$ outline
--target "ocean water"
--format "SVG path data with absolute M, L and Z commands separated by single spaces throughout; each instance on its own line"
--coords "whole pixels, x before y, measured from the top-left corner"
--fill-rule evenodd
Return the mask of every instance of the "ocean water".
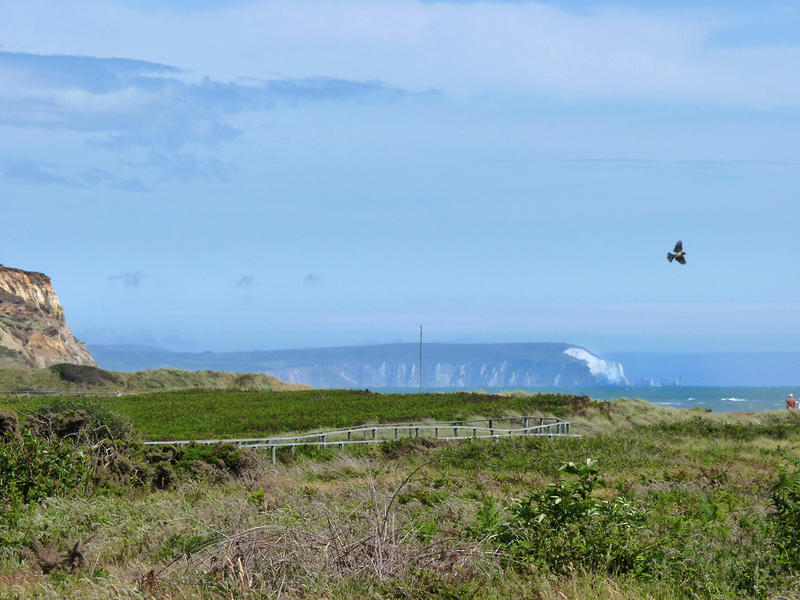
M 688 386 L 658 387 L 641 386 L 625 387 L 616 386 L 575 388 L 526 388 L 522 391 L 565 393 L 589 396 L 596 400 L 609 400 L 618 398 L 641 399 L 654 404 L 679 408 L 698 408 L 709 409 L 715 412 L 760 412 L 772 410 L 785 409 L 785 399 L 790 392 L 800 397 L 800 384 L 796 387 L 692 387 Z M 376 390 L 386 392 L 415 393 L 419 390 L 401 389 Z M 492 388 L 481 390 L 491 393 L 510 391 L 506 388 Z M 426 388 L 424 392 L 446 392 L 460 390 Z
M 679 408 L 698 408 L 709 409 L 715 412 L 760 412 L 772 410 L 785 409 L 785 400 L 789 393 L 793 393 L 796 398 L 800 392 L 800 387 L 701 387 L 676 386 L 674 387 L 602 387 L 586 389 L 585 394 L 597 400 L 608 400 L 622 397 L 642 399 L 654 404 Z M 569 393 L 579 393 L 576 389 Z

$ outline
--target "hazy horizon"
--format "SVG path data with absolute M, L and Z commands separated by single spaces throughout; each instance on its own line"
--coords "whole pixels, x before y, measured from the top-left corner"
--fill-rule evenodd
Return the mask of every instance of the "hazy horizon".
M 795 77 L 800 48 L 800 6 L 790 2 L 513 1 L 209 0 L 187 3 L 0 1 L 0 194 L 6 226 L 0 248 L 0 264 L 50 274 L 74 334 L 88 344 L 135 343 L 187 351 L 232 351 L 416 341 L 421 323 L 430 342 L 567 342 L 601 354 L 633 352 L 793 351 L 800 337 L 797 185 L 800 168 L 800 81 Z M 688 265 L 668 264 L 666 252 L 683 239 Z

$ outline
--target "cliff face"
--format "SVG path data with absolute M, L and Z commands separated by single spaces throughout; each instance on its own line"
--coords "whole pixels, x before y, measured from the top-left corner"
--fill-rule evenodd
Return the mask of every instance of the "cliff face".
M 581 348 L 570 347 L 549 357 L 532 358 L 511 356 L 477 356 L 465 359 L 449 357 L 439 349 L 428 359 L 423 368 L 423 386 L 438 388 L 517 388 L 627 385 L 622 366 L 618 363 L 603 360 Z M 414 388 L 419 385 L 419 364 L 411 360 L 389 360 L 379 361 L 349 361 L 302 364 L 297 366 L 269 369 L 269 373 L 283 380 L 323 388 L 379 388 L 383 387 Z
M 60 363 L 96 365 L 85 345 L 77 340 L 66 325 L 64 311 L 48 277 L 41 273 L 25 271 L 0 265 L 0 367 L 13 367 L 38 368 Z
M 186 369 L 215 369 L 236 372 L 265 372 L 286 381 L 305 384 L 318 388 L 416 388 L 419 384 L 419 348 L 417 344 L 390 344 L 390 345 L 251 352 L 216 353 L 176 353 L 147 347 L 101 346 L 92 348 L 102 367 L 120 371 L 167 367 Z M 621 363 L 600 359 L 586 349 L 566 344 L 543 343 L 535 344 L 443 344 L 431 343 L 424 346 L 423 384 L 427 387 L 444 388 L 522 388 L 621 385 L 627 384 Z

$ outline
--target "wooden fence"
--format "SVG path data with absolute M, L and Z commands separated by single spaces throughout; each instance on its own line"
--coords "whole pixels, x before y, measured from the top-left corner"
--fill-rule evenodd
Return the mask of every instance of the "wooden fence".
M 352 427 L 286 436 L 227 439 L 161 441 L 147 441 L 146 445 L 175 445 L 228 443 L 247 448 L 271 448 L 272 463 L 276 463 L 276 453 L 279 448 L 290 448 L 293 453 L 298 446 L 336 447 L 344 449 L 346 445 L 372 443 L 411 438 L 425 438 L 445 440 L 490 439 L 498 440 L 507 437 L 556 437 L 573 436 L 570 431 L 570 422 L 554 417 L 525 416 L 521 417 L 456 421 L 379 424 L 369 424 Z
M 0 397 L 5 397 L 10 398 L 14 397 L 18 398 L 36 396 L 60 396 L 83 397 L 110 397 L 126 395 L 131 395 L 131 392 L 121 392 L 117 393 L 108 391 L 95 392 L 89 391 L 74 391 L 54 390 L 50 391 L 46 390 L 34 390 L 4 391 L 0 390 Z

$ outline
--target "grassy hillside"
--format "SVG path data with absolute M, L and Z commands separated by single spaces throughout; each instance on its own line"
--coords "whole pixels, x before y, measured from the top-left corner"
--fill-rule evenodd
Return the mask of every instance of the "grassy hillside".
M 33 437 L 0 445 L 0 598 L 140 598 L 166 600 L 182 598 L 395 598 L 399 599 L 592 598 L 607 600 L 800 597 L 800 413 L 785 411 L 754 415 L 673 410 L 637 401 L 592 402 L 568 396 L 514 397 L 454 394 L 401 397 L 349 392 L 167 393 L 102 400 L 102 407 L 119 409 L 147 430 L 182 438 L 188 420 L 197 431 L 216 431 L 270 415 L 272 427 L 283 430 L 409 417 L 448 418 L 542 410 L 571 419 L 580 438 L 479 440 L 450 444 L 428 440 L 408 440 L 346 450 L 286 452 L 275 467 L 264 454 L 221 447 L 147 449 L 125 440 L 98 446 L 49 445 Z M 26 448 L 25 461 L 13 462 L 16 481 L 31 481 L 23 499 L 9 491 L 9 461 L 18 446 Z M 183 417 L 171 422 L 166 415 L 177 410 Z
M 103 393 L 112 394 L 119 392 L 125 394 L 157 390 L 194 389 L 212 389 L 272 390 L 277 391 L 307 389 L 307 386 L 289 383 L 262 373 L 231 373 L 219 371 L 187 371 L 176 369 L 160 369 L 128 373 L 107 371 L 96 367 L 62 364 L 42 369 L 0 369 L 0 392 L 31 391 L 57 391 Z

